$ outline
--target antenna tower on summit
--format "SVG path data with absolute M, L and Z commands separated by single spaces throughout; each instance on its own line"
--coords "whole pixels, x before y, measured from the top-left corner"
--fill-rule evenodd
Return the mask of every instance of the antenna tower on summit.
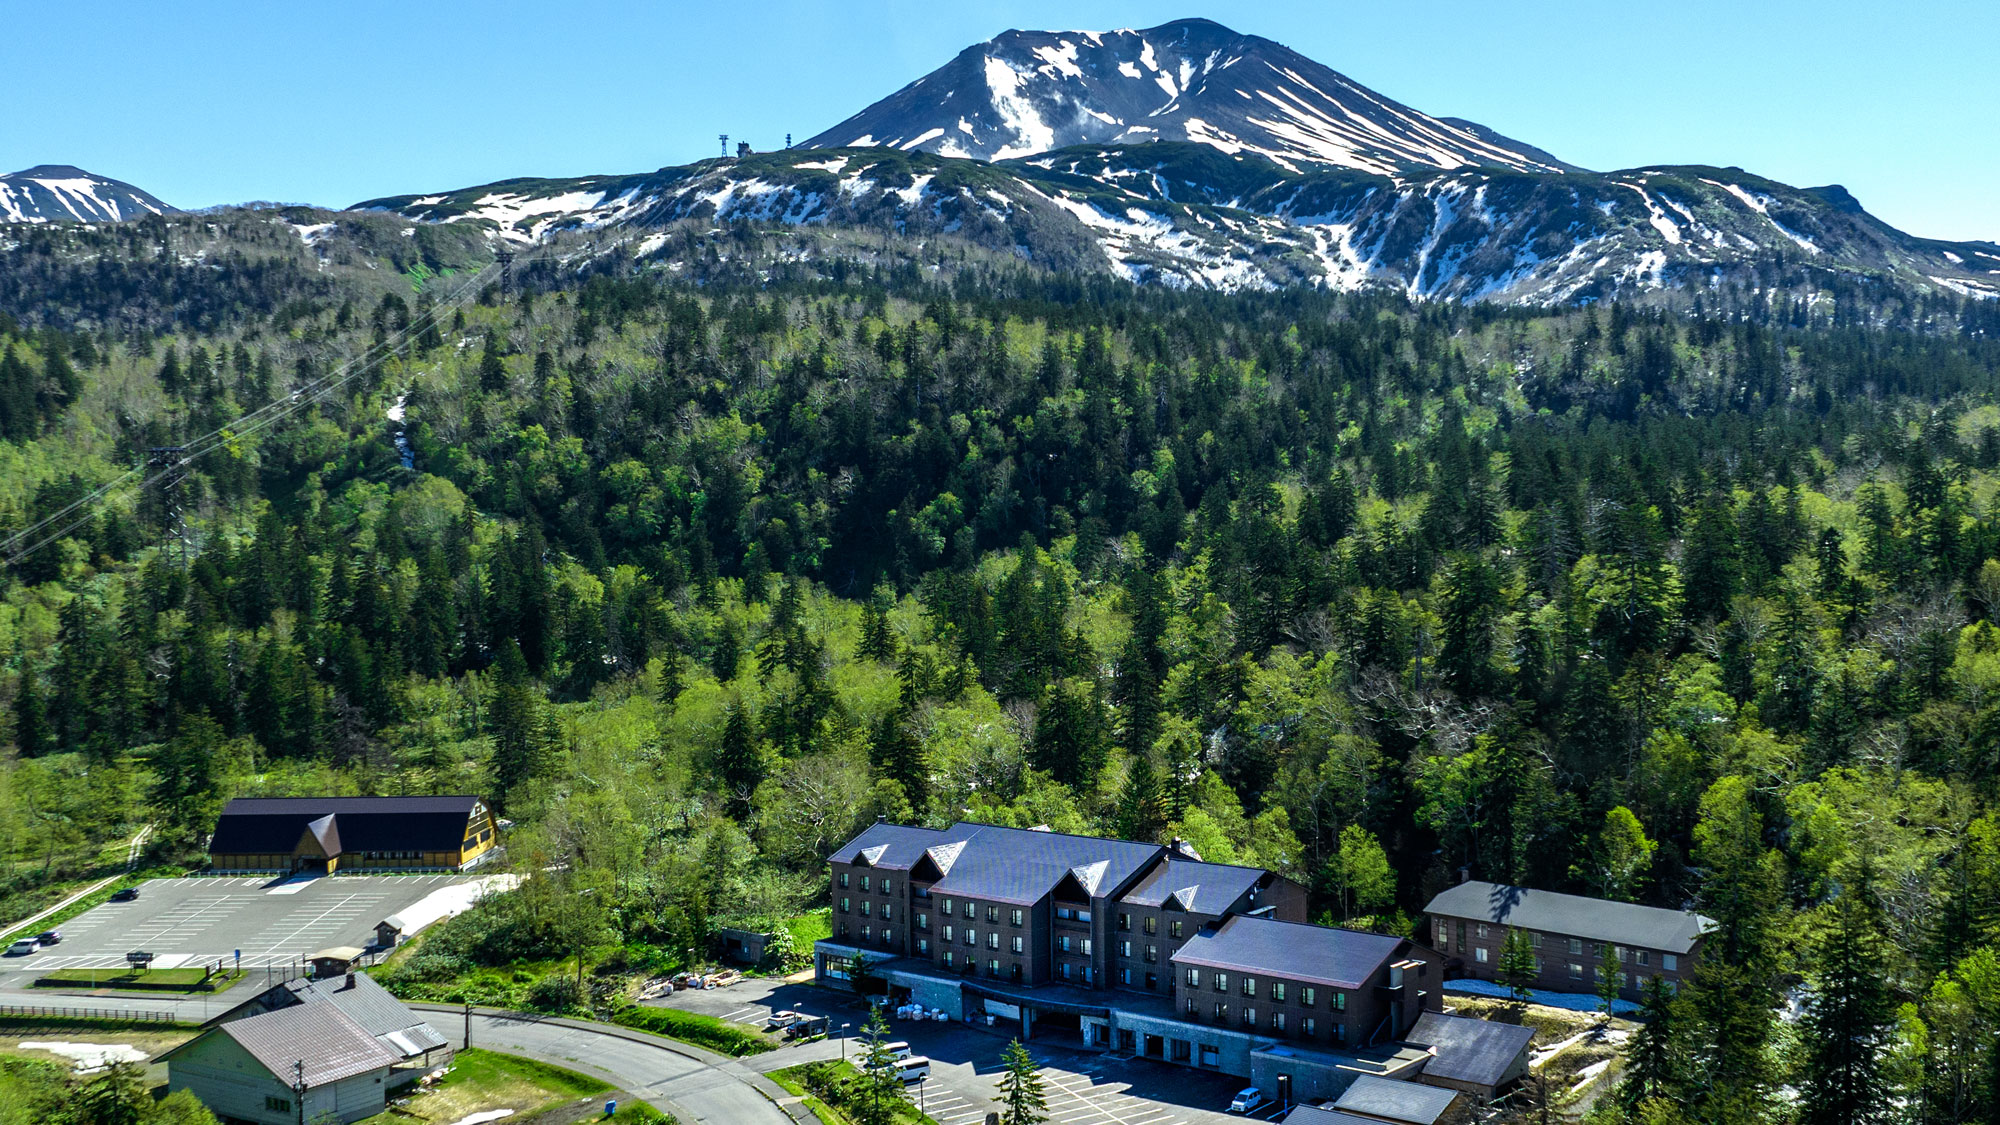
M 721 155 L 726 159 L 729 155 L 728 145 L 729 143 L 729 137 L 727 133 L 718 134 L 721 148 Z

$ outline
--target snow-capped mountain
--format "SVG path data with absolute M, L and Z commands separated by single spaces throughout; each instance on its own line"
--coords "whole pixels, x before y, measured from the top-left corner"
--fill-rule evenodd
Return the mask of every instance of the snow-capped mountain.
M 65 165 L 42 165 L 0 177 L 0 222 L 118 221 L 153 214 L 177 213 L 176 209 L 136 186 Z
M 1266 157 L 1291 172 L 1329 165 L 1384 175 L 1478 166 L 1542 173 L 1566 172 L 1572 166 L 1469 121 L 1435 118 L 1386 98 L 1274 41 L 1236 32 L 1206 19 L 1187 19 L 1143 30 L 1057 32 L 1012 30 L 963 51 L 951 62 L 805 142 L 808 149 L 876 146 L 998 161 L 1084 144 L 1127 145 L 1159 141 L 1188 141 Z

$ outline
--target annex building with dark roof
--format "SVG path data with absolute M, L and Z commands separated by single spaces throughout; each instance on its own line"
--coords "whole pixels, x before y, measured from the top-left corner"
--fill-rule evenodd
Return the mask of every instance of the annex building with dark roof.
M 224 807 L 209 844 L 211 870 L 219 872 L 309 871 L 331 873 L 340 870 L 462 870 L 484 860 L 495 846 L 496 823 L 485 802 L 475 795 L 446 796 L 235 798 Z
M 1478 979 L 1497 980 L 1501 954 L 1509 931 L 1525 932 L 1535 961 L 1535 974 L 1527 987 L 1555 992 L 1594 993 L 1602 973 L 1616 973 L 1622 997 L 1637 999 L 1646 979 L 1657 975 L 1676 987 L 1691 976 L 1714 921 L 1694 912 L 1469 880 L 1437 894 L 1425 908 L 1436 950 L 1449 956 L 1448 969 Z

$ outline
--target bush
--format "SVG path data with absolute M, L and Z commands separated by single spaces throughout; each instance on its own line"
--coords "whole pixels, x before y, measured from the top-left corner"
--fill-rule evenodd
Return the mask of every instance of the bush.
M 555 1012 L 566 1012 L 578 1010 L 582 1005 L 582 994 L 575 979 L 566 973 L 556 972 L 536 980 L 528 989 L 527 1001 L 530 1006 L 542 1011 Z
M 708 1016 L 669 1008 L 635 1007 L 623 1009 L 613 1017 L 620 1025 L 687 1042 L 733 1057 L 740 1057 L 770 1051 L 774 1045 L 753 1029 Z

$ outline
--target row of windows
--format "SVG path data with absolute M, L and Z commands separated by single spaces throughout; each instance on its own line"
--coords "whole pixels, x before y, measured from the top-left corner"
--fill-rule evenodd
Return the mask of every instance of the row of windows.
M 1275 1003 L 1287 1003 L 1290 982 L 1276 980 L 1269 982 L 1269 998 Z M 1245 975 L 1238 979 L 1241 996 L 1254 999 L 1259 995 L 1257 977 Z M 1298 988 L 1300 1006 L 1316 1007 L 1318 989 L 1314 986 L 1306 985 Z M 1215 970 L 1209 977 L 1213 990 L 1217 992 L 1229 992 L 1229 973 Z M 1203 970 L 1189 967 L 1186 971 L 1186 984 L 1191 989 L 1200 989 L 1203 981 Z M 1347 1000 L 1346 993 L 1333 991 L 1330 998 L 1330 1010 L 1344 1012 Z
M 893 880 L 890 876 L 884 875 L 879 878 L 880 892 L 885 895 L 893 894 Z M 864 873 L 859 876 L 859 889 L 864 892 L 869 892 L 871 888 L 871 874 Z M 837 876 L 838 885 L 842 890 L 850 887 L 850 872 L 842 871 Z
M 885 926 L 881 929 L 879 938 L 882 945 L 892 945 L 894 941 L 893 935 L 894 931 L 892 927 Z M 865 943 L 875 940 L 875 932 L 871 926 L 865 924 L 860 927 L 859 933 L 861 941 Z M 837 939 L 846 940 L 851 933 L 848 924 L 845 920 L 841 920 L 836 927 L 835 935 Z
M 1064 981 L 1078 980 L 1085 985 L 1091 985 L 1094 980 L 1094 973 L 1092 967 L 1088 965 L 1074 965 L 1068 962 L 1063 962 L 1058 965 L 1058 976 Z
M 1073 921 L 1085 923 L 1090 922 L 1092 917 L 1091 912 L 1087 909 L 1064 906 L 1058 906 L 1055 911 L 1056 919 L 1064 921 Z
M 1169 936 L 1177 939 L 1184 936 L 1185 922 L 1177 919 L 1168 921 Z M 1157 933 L 1158 918 L 1149 915 L 1142 918 L 1142 932 L 1147 935 L 1153 935 Z M 1121 911 L 1118 921 L 1118 929 L 1123 932 L 1130 932 L 1132 928 L 1132 915 Z
M 1640 966 L 1651 966 L 1652 951 L 1615 945 L 1611 947 L 1615 958 L 1622 963 L 1634 963 Z M 1451 937 L 1449 924 L 1441 919 L 1437 925 L 1437 939 L 1441 949 L 1449 949 Z M 1586 950 L 1586 943 L 1580 938 L 1570 937 L 1565 939 L 1569 956 L 1583 956 Z M 1475 937 L 1481 941 L 1489 941 L 1495 928 L 1483 922 L 1475 925 Z M 1678 955 L 1663 952 L 1660 956 L 1662 969 L 1677 970 Z M 1461 921 L 1456 924 L 1459 952 L 1463 953 L 1467 945 L 1466 936 L 1467 924 Z M 1538 950 L 1542 948 L 1544 935 L 1533 931 L 1526 931 L 1530 948 Z M 1489 950 L 1485 948 L 1474 948 L 1475 959 L 1480 963 L 1489 963 Z
M 1147 943 L 1144 948 L 1144 960 L 1149 963 L 1156 963 L 1158 959 L 1158 945 L 1151 943 Z M 1133 955 L 1134 944 L 1128 939 L 1120 940 L 1120 956 L 1130 959 Z
M 879 907 L 879 916 L 884 920 L 892 920 L 894 903 L 882 903 Z M 859 914 L 864 918 L 872 916 L 873 904 L 867 900 L 862 900 L 859 904 Z M 839 899 L 838 907 L 841 913 L 849 913 L 851 906 L 849 897 L 844 896 Z
M 1237 1011 L 1236 1019 L 1243 1027 L 1254 1028 L 1260 1026 L 1258 1009 L 1254 1006 L 1244 1006 Z M 1289 1013 L 1281 1010 L 1270 1012 L 1267 1026 L 1273 1032 L 1282 1034 L 1289 1030 Z M 1304 1016 L 1299 1022 L 1299 1035 L 1304 1038 L 1316 1038 L 1319 1033 L 1319 1024 L 1314 1016 Z M 1225 1023 L 1232 1021 L 1227 1002 L 1217 1000 L 1213 1003 L 1211 1011 L 1214 1022 Z M 1183 1003 L 1183 1011 L 1191 1019 L 1199 1019 L 1201 1014 L 1200 1002 L 1188 997 Z M 1328 1024 L 1329 1036 L 1337 1042 L 1342 1036 L 1342 1025 L 1338 1023 Z

